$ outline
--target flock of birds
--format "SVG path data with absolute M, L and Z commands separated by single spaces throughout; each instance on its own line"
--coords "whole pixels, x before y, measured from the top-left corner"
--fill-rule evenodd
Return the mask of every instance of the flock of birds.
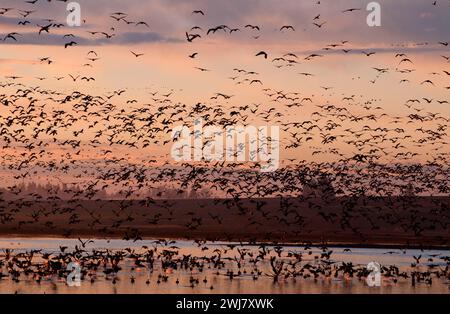
M 230 68 L 230 81 L 259 88 L 265 103 L 239 104 L 233 102 L 238 96 L 222 90 L 194 104 L 187 104 L 180 100 L 176 89 L 154 87 L 145 100 L 138 99 L 127 87 L 102 94 L 77 88 L 81 83 L 94 84 L 99 79 L 82 71 L 87 67 L 94 68 L 101 58 L 101 48 L 84 52 L 85 62 L 79 72 L 55 77 L 43 76 L 32 78 L 16 74 L 6 75 L 0 83 L 0 165 L 5 185 L 0 192 L 0 224 L 16 223 L 18 233 L 23 225 L 34 225 L 54 229 L 47 217 L 70 214 L 69 226 L 81 223 L 77 200 L 101 200 L 108 194 L 122 200 L 113 225 L 104 226 L 101 214 L 86 208 L 91 218 L 89 225 L 93 231 L 104 234 L 136 219 L 127 200 L 138 200 L 150 210 L 157 202 L 156 198 L 167 199 L 168 195 L 163 191 L 152 197 L 147 192 L 169 186 L 180 196 L 189 189 L 194 191 L 207 190 L 214 202 L 237 206 L 248 219 L 249 225 L 258 225 L 257 215 L 270 221 L 274 214 L 265 210 L 265 198 L 279 198 L 284 205 L 276 219 L 283 224 L 303 228 L 301 210 L 290 204 L 289 199 L 295 197 L 314 209 L 322 219 L 333 222 L 361 237 L 362 230 L 351 221 L 359 216 L 369 221 L 374 231 L 380 228 L 373 219 L 377 209 L 365 209 L 358 201 L 385 200 L 384 208 L 391 208 L 393 197 L 412 212 L 406 221 L 401 221 L 402 228 L 418 237 L 430 230 L 449 230 L 450 216 L 450 168 L 448 99 L 444 95 L 450 90 L 449 41 L 443 40 L 436 43 L 423 42 L 415 44 L 415 48 L 433 45 L 448 53 L 431 55 L 442 66 L 418 80 L 415 75 L 420 69 L 414 55 L 401 47 L 393 54 L 389 65 L 372 67 L 370 86 L 387 77 L 400 77 L 398 89 L 413 84 L 428 91 L 420 97 L 403 99 L 401 113 L 392 114 L 385 109 L 382 96 L 375 98 L 338 89 L 323 82 L 320 86 L 321 95 L 269 87 L 264 83 L 263 74 L 241 67 Z M 325 246 L 314 264 L 303 262 L 303 254 L 266 249 L 264 245 L 256 255 L 241 246 L 216 251 L 209 257 L 179 256 L 176 246 L 165 248 L 145 248 L 139 253 L 131 249 L 116 252 L 84 249 L 84 243 L 73 251 L 41 254 L 37 251 L 15 254 L 5 249 L 0 265 L 12 279 L 17 281 L 22 273 L 38 281 L 51 276 L 64 276 L 64 265 L 75 259 L 83 264 L 83 276 L 95 282 L 95 272 L 99 269 L 113 280 L 123 259 L 132 259 L 136 268 L 151 268 L 159 260 L 163 268 L 203 269 L 211 267 L 231 279 L 248 271 L 256 281 L 263 272 L 256 266 L 263 261 L 267 262 L 275 279 L 351 276 L 364 277 L 368 273 L 364 267 L 331 261 L 331 253 Z M 189 126 L 199 117 L 208 125 L 225 127 L 263 123 L 281 126 L 283 165 L 273 173 L 260 173 L 260 162 L 203 162 L 174 164 L 167 150 L 178 139 L 170 138 L 173 127 L 183 124 Z M 281 70 L 296 69 L 301 63 L 320 62 L 330 53 L 357 54 L 371 59 L 379 52 L 352 48 L 348 40 L 340 40 L 304 57 L 294 51 L 278 55 L 262 50 L 253 55 Z M 248 24 L 241 28 L 219 25 L 211 27 L 193 26 L 181 35 L 191 48 L 208 37 L 246 32 L 257 42 L 263 35 L 263 26 Z M 400 277 L 432 285 L 432 277 L 450 278 L 448 257 L 439 257 L 447 264 L 445 268 L 433 266 L 425 271 L 404 272 L 393 266 L 383 269 L 385 276 L 396 280 Z M 113 42 L 122 24 L 144 29 L 151 28 L 151 23 L 132 19 L 126 12 L 113 12 L 109 15 L 115 24 L 107 31 L 97 30 L 89 31 L 90 36 Z M 18 15 L 17 27 L 31 27 L 29 18 L 38 13 L 39 0 L 24 2 L 32 8 L 0 8 L 0 17 Z M 51 18 L 36 26 L 36 35 L 45 40 L 45 35 L 66 27 Z M 20 208 L 30 206 L 30 201 L 61 202 L 51 208 L 36 209 L 30 217 L 20 217 Z M 175 216 L 169 200 L 164 200 L 166 213 L 146 216 L 146 222 L 156 225 Z M 66 81 L 75 88 L 70 92 L 44 87 L 33 83 L 37 81 Z M 27 183 L 34 182 L 38 177 L 52 183 L 43 194 L 27 190 Z M 185 231 L 200 230 L 205 221 L 195 215 L 195 209 Z M 75 33 L 62 34 L 65 50 L 79 45 Z M 323 32 L 330 23 L 319 14 L 310 21 L 313 27 Z M 14 44 L 21 41 L 20 30 L 3 35 L 3 44 Z M 327 212 L 330 202 L 340 202 L 344 211 L 338 216 Z M 393 214 L 376 218 L 392 225 L 400 223 L 393 209 Z M 435 196 L 432 207 L 418 209 L 422 197 Z M 57 60 L 50 56 L 41 56 L 37 61 L 40 65 L 52 66 Z M 138 229 L 126 232 L 123 238 L 137 241 L 142 238 Z M 282 25 L 277 31 L 282 33 L 299 31 L 295 25 Z M 242 199 L 256 199 L 254 208 L 239 207 Z M 226 262 L 233 262 L 238 271 L 220 272 Z M 299 79 L 310 79 L 317 76 L 311 72 L 298 72 Z M 193 10 L 191 16 L 197 19 L 207 14 L 206 10 Z M 146 54 L 133 49 L 130 57 L 140 60 Z M 239 252 L 237 258 L 222 257 L 227 250 Z M 185 58 L 201 60 L 201 53 L 193 51 Z M 211 213 L 211 221 L 221 223 L 221 213 Z M 341 14 L 352 14 L 362 8 L 342 9 Z M 191 278 L 189 285 L 199 285 L 199 276 Z M 161 282 L 169 280 L 164 271 L 158 276 Z M 196 66 L 201 73 L 214 71 L 205 67 Z M 69 227 L 64 236 L 76 236 Z M 32 262 L 38 254 L 44 261 Z M 212 141 L 206 140 L 205 146 L 212 145 Z
M 64 283 L 72 272 L 67 266 L 75 261 L 80 267 L 80 281 L 82 285 L 104 280 L 114 285 L 123 280 L 129 280 L 130 285 L 139 284 L 138 280 L 145 280 L 145 285 L 150 286 L 169 285 L 204 290 L 213 290 L 218 288 L 211 284 L 219 279 L 232 281 L 243 278 L 255 281 L 269 279 L 276 283 L 304 281 L 329 283 L 340 282 L 351 284 L 355 280 L 362 283 L 371 273 L 367 266 L 349 262 L 339 262 L 332 257 L 338 253 L 324 245 L 315 248 L 311 243 L 305 243 L 303 248 L 293 248 L 263 244 L 258 246 L 252 247 L 242 243 L 231 244 L 209 243 L 197 240 L 193 244 L 202 254 L 186 254 L 176 241 L 162 239 L 153 241 L 152 246 L 130 247 L 121 250 L 93 249 L 88 246 L 94 241 L 78 239 L 80 244 L 75 246 L 74 250 L 69 250 L 68 246 L 61 246 L 55 251 L 34 250 L 27 252 L 16 252 L 10 249 L 5 249 L 0 256 L 0 283 L 7 278 L 16 284 L 25 281 L 40 285 L 45 282 L 57 282 Z M 395 265 L 383 265 L 380 269 L 383 285 L 394 285 L 401 282 L 410 282 L 412 287 L 421 286 L 431 287 L 434 283 L 440 285 L 450 283 L 450 255 L 423 253 L 414 257 L 409 267 L 399 267 Z M 389 251 L 383 254 L 405 254 L 401 251 Z M 353 251 L 347 248 L 342 250 L 341 254 L 348 254 Z

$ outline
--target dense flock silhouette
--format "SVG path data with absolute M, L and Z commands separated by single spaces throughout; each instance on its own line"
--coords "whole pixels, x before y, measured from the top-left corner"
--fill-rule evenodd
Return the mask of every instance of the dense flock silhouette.
M 83 241 L 72 250 L 63 247 L 57 252 L 45 253 L 41 250 L 16 253 L 6 248 L 0 256 L 0 276 L 16 281 L 25 276 L 38 282 L 52 276 L 67 276 L 66 265 L 76 259 L 83 267 L 83 279 L 95 282 L 98 271 L 114 282 L 124 260 L 131 260 L 136 268 L 152 269 L 158 263 L 158 284 L 170 280 L 166 269 L 186 269 L 193 272 L 188 284 L 193 287 L 209 281 L 201 274 L 204 268 L 212 268 L 220 275 L 231 279 L 250 274 L 255 281 L 261 276 L 271 276 L 276 281 L 297 278 L 365 278 L 368 273 L 366 267 L 332 260 L 331 237 L 307 238 L 315 227 L 325 222 L 353 236 L 353 242 L 370 243 L 371 234 L 394 229 L 409 236 L 408 241 L 396 244 L 424 249 L 428 246 L 448 246 L 450 213 L 449 79 L 449 37 L 437 42 L 417 42 L 407 49 L 399 45 L 392 55 L 377 50 L 355 48 L 344 37 L 304 56 L 293 50 L 280 55 L 262 47 L 248 56 L 272 65 L 274 71 L 296 71 L 299 83 L 316 78 L 320 94 L 303 89 L 285 90 L 265 84 L 267 75 L 241 66 L 231 67 L 224 81 L 250 88 L 264 98 L 264 103 L 238 103 L 236 91 L 220 90 L 210 95 L 200 95 L 196 103 L 185 103 L 179 89 L 151 86 L 145 98 L 137 97 L 130 86 L 105 92 L 89 87 L 100 82 L 93 71 L 102 60 L 102 53 L 108 46 L 85 47 L 83 39 L 72 33 L 69 27 L 44 15 L 40 8 L 43 0 L 19 1 L 16 8 L 0 8 L 0 16 L 17 19 L 17 30 L 2 35 L 3 45 L 20 43 L 24 26 L 44 43 L 47 35 L 67 30 L 61 37 L 63 49 L 78 49 L 85 61 L 76 72 L 30 77 L 21 73 L 4 73 L 0 83 L 0 165 L 3 178 L 0 194 L 0 230 L 9 234 L 26 233 L 33 228 L 41 233 L 75 238 L 91 235 L 98 237 L 114 236 L 135 242 L 152 234 L 152 228 L 179 222 L 179 235 L 196 241 L 209 255 L 199 256 L 181 254 L 175 242 L 164 240 L 155 241 L 155 246 L 113 251 L 87 248 Z M 263 173 L 259 162 L 174 162 L 170 154 L 173 128 L 180 125 L 190 126 L 200 117 L 206 125 L 225 127 L 256 125 L 279 125 L 282 166 L 274 172 Z M 335 55 L 345 58 L 370 58 L 368 89 L 387 77 L 399 79 L 390 93 L 412 85 L 427 92 L 419 97 L 407 97 L 395 104 L 384 104 L 384 95 L 372 96 L 338 89 L 312 71 L 303 71 L 302 64 L 318 64 Z M 191 51 L 184 62 L 192 62 L 192 76 L 208 75 L 216 70 L 208 63 L 202 64 L 203 53 L 196 51 L 197 44 L 215 36 L 246 35 L 248 41 L 258 41 L 269 32 L 263 25 L 204 25 L 201 19 L 209 14 L 206 9 L 193 7 L 185 16 L 193 25 L 178 36 Z M 439 255 L 422 264 L 422 255 L 406 271 L 393 266 L 383 266 L 383 277 L 393 282 L 401 280 L 432 285 L 433 280 L 450 279 L 450 257 Z M 142 31 L 152 28 L 152 23 L 122 12 L 109 12 L 110 24 L 92 30 L 88 20 L 83 20 L 86 36 L 113 43 L 123 27 L 132 25 Z M 321 1 L 314 1 L 316 9 L 309 24 L 315 32 L 328 32 L 334 21 L 321 17 Z M 426 57 L 439 60 L 440 68 L 424 69 L 417 65 L 412 48 L 431 47 Z M 244 238 L 226 231 L 230 214 L 252 232 Z M 186 191 L 206 200 L 180 210 L 180 199 L 185 198 Z M 136 62 L 151 57 L 140 47 L 130 47 L 129 58 Z M 281 36 L 305 30 L 295 25 L 279 25 L 276 31 Z M 303 251 L 295 252 L 281 246 L 281 242 L 309 243 Z M 208 241 L 242 241 L 208 252 Z M 50 56 L 35 56 L 36 63 L 50 67 L 59 61 Z M 27 183 L 38 181 L 48 188 L 38 193 L 24 188 Z M 424 6 L 449 7 L 449 1 L 424 1 Z M 41 82 L 65 82 L 65 89 L 43 87 Z M 343 8 L 338 14 L 360 14 L 365 8 Z M 319 255 L 305 261 L 313 245 L 320 245 Z M 386 106 L 400 107 L 395 115 Z M 212 226 L 218 228 L 216 233 L 203 231 Z M 352 79 L 360 84 L 365 80 L 361 76 Z M 246 244 L 256 245 L 257 249 L 247 249 Z M 390 58 L 376 59 L 381 53 Z

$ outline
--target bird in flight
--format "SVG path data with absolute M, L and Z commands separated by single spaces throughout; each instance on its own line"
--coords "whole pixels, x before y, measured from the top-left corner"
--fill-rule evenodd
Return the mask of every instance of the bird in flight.
M 9 38 L 15 40 L 13 41 L 17 41 L 17 40 L 15 36 L 19 35 L 21 35 L 16 32 L 13 32 L 8 34 L 4 37 L 3 41 L 5 41 Z
M 260 27 L 255 25 L 253 25 L 249 24 L 244 27 L 246 28 L 251 28 L 249 29 L 260 31 Z
M 201 35 L 197 34 L 188 34 L 186 31 L 186 37 L 188 42 L 193 42 L 193 40 L 197 38 L 201 38 Z
M 295 31 L 294 27 L 290 25 L 284 25 L 286 26 L 282 26 L 280 29 L 280 31 L 286 30 L 290 30 Z
M 49 33 L 50 26 L 51 28 L 53 24 L 49 24 L 45 26 L 36 25 L 39 27 L 40 27 L 39 34 L 40 36 L 42 32 L 46 32 Z
M 343 11 L 341 12 L 343 13 L 357 11 L 361 10 L 361 8 L 349 8 L 351 9 L 347 9 Z
M 132 51 L 130 51 L 136 58 L 140 57 L 144 55 L 143 53 L 136 53 Z
M 137 22 L 135 25 L 137 26 L 142 25 L 148 27 L 146 28 L 150 28 L 150 27 L 147 22 L 143 21 L 139 21 L 141 22 Z
M 262 51 L 261 51 L 254 56 L 263 56 L 266 60 L 268 58 L 268 54 L 266 52 Z
M 375 55 L 375 52 L 368 52 L 362 51 L 362 53 L 366 55 L 368 57 L 373 56 L 371 55 Z
M 79 75 L 75 77 L 73 75 L 69 74 L 69 75 L 75 83 L 76 80 L 77 82 L 77 79 L 81 76 Z
M 87 82 L 94 81 L 95 81 L 95 78 L 91 77 L 82 77 L 81 80 L 86 80 Z
M 435 84 L 430 80 L 423 80 L 425 81 L 421 82 L 421 85 L 428 84 L 430 84 L 434 86 Z
M 312 24 L 319 28 L 323 28 L 321 27 L 327 23 L 325 22 L 321 23 L 314 23 Z
M 68 43 L 66 43 L 64 47 L 67 48 L 71 46 L 77 45 L 77 42 L 73 41 L 72 41 Z

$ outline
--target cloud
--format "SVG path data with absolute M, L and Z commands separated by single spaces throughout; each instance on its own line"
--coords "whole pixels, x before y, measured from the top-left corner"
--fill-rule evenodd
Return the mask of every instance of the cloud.
M 173 43 L 178 43 L 185 41 L 180 39 L 174 38 L 166 37 L 160 34 L 152 32 L 148 32 L 144 33 L 140 32 L 127 32 L 129 33 L 124 33 L 117 36 L 114 41 L 114 44 L 124 45 L 131 44 L 154 43 L 160 42 Z
M 37 25 L 35 24 L 43 23 L 43 20 L 34 18 L 35 19 L 29 18 L 23 18 L 4 16 L 0 16 L 0 25 L 3 26 L 18 26 L 19 21 L 28 21 L 31 23 L 27 25 Z
M 22 45 L 61 46 L 73 40 L 80 46 L 95 46 L 112 44 L 113 45 L 132 45 L 139 44 L 162 43 L 178 43 L 183 42 L 183 40 L 174 38 L 166 37 L 160 34 L 153 32 L 148 32 L 144 33 L 140 32 L 128 32 L 117 35 L 110 39 L 105 38 L 104 35 L 97 34 L 95 38 L 90 39 L 90 38 L 78 36 L 72 37 L 63 37 L 63 35 L 55 34 L 44 34 L 40 35 L 37 33 L 31 33 L 29 32 L 16 35 L 17 41 L 8 38 L 6 41 L 0 40 L 0 45 L 9 45 L 7 44 Z M 6 34 L 0 34 L 0 38 L 3 38 L 7 35 Z
M 349 0 L 345 1 L 323 0 L 319 4 L 315 1 L 281 0 L 235 0 L 219 1 L 197 0 L 190 1 L 170 0 L 99 0 L 93 1 L 79 0 L 82 8 L 82 19 L 88 21 L 81 30 L 107 31 L 111 26 L 117 30 L 117 36 L 111 41 L 87 39 L 91 45 L 120 44 L 133 44 L 159 42 L 177 42 L 182 39 L 185 31 L 196 25 L 206 29 L 222 24 L 226 24 L 233 28 L 242 28 L 247 24 L 255 24 L 262 27 L 261 38 L 258 43 L 269 43 L 280 41 L 279 28 L 283 25 L 293 25 L 297 31 L 293 34 L 284 34 L 289 40 L 284 41 L 287 45 L 301 42 L 310 43 L 329 43 L 339 40 L 349 40 L 353 43 L 381 45 L 403 42 L 422 41 L 436 42 L 449 40 L 448 36 L 450 7 L 438 2 L 437 7 L 424 0 L 379 0 L 382 10 L 382 27 L 371 28 L 366 25 L 366 18 L 368 13 L 365 9 L 368 1 L 364 0 Z M 48 18 L 52 18 L 63 23 L 66 16 L 65 3 L 41 1 L 32 7 L 37 11 L 26 18 L 32 20 L 32 26 Z M 152 33 L 137 33 L 135 24 L 127 25 L 122 21 L 117 22 L 110 18 L 110 13 L 122 10 L 128 14 L 127 19 L 131 21 L 147 21 L 151 28 Z M 24 19 L 15 10 L 0 18 L 0 25 L 17 26 L 17 22 Z M 248 41 L 248 36 L 240 36 L 236 33 L 222 40 L 241 42 Z M 319 30 L 312 23 L 315 16 L 320 14 L 320 22 L 327 22 L 323 28 Z M 6 6 L 17 7 L 17 0 L 3 0 Z M 201 9 L 205 11 L 206 16 L 192 15 L 192 10 Z M 341 13 L 350 7 L 362 8 L 360 12 Z M 18 32 L 29 28 L 17 28 Z M 77 31 L 64 28 L 68 32 Z M 205 38 L 218 38 L 213 35 Z M 29 39 L 34 44 L 35 40 Z

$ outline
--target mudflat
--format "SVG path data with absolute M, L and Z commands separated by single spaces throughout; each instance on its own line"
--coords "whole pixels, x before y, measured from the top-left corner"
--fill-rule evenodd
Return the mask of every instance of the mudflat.
M 164 200 L 101 200 L 9 201 L 0 211 L 0 236 L 27 237 L 43 236 L 56 237 L 84 237 L 99 238 L 103 237 L 133 239 L 157 237 L 165 238 L 268 242 L 291 243 L 302 243 L 306 242 L 363 246 L 391 245 L 427 247 L 447 247 L 450 243 L 450 197 L 436 197 L 348 198 L 342 197 L 330 200 L 289 198 L 242 199 L 238 200 L 226 199 Z

